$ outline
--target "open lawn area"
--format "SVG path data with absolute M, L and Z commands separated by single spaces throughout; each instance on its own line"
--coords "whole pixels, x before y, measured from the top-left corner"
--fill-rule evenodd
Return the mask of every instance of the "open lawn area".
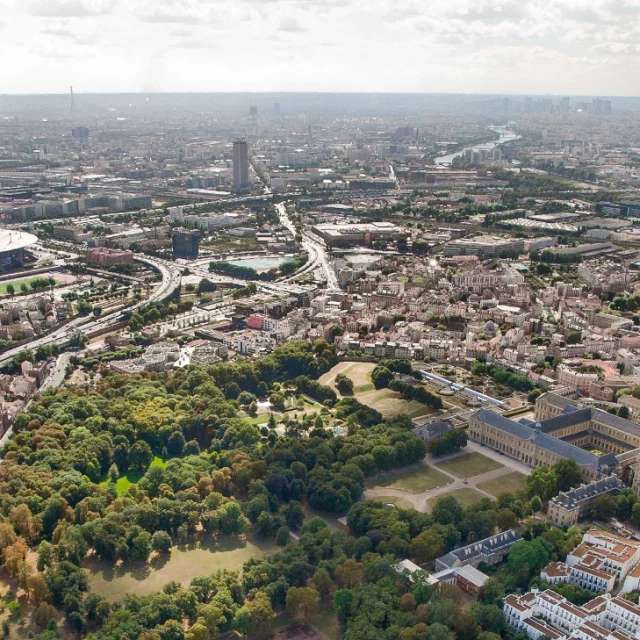
M 379 411 L 384 418 L 391 418 L 399 414 L 406 414 L 413 418 L 426 415 L 435 414 L 434 410 L 415 400 L 407 400 L 402 398 L 398 392 L 388 389 L 380 389 L 357 395 L 357 400 L 366 405 Z
M 119 496 L 126 491 L 130 486 L 137 483 L 141 479 L 145 472 L 133 471 L 119 477 L 116 483 L 116 489 Z M 157 466 L 165 468 L 166 462 L 160 458 L 156 456 L 149 467 Z M 102 483 L 103 485 L 107 485 L 109 482 L 108 480 Z
M 465 454 L 448 461 L 437 464 L 436 466 L 445 471 L 461 478 L 474 476 L 498 469 L 504 466 L 500 463 L 477 452 Z
M 384 496 L 379 496 L 373 499 L 377 502 L 380 502 L 384 504 L 392 504 L 400 508 L 405 509 L 413 509 L 414 507 L 412 503 L 405 499 L 395 496 L 390 496 L 382 495 Z
M 271 415 L 273 415 L 275 420 L 276 424 L 280 423 L 282 420 L 282 416 L 279 414 L 274 412 L 273 414 L 263 414 L 250 419 L 250 422 L 257 425 L 263 425 L 268 423 Z
M 425 491 L 449 484 L 453 481 L 451 478 L 432 467 L 428 467 L 424 466 L 416 470 L 387 477 L 376 482 L 371 486 L 386 487 L 410 493 L 421 493 Z
M 471 506 L 486 497 L 473 489 L 469 488 L 463 488 L 444 493 L 434 497 L 428 500 L 429 504 L 434 507 L 438 500 L 442 498 L 451 496 L 455 498 L 464 509 Z
M 477 485 L 478 488 L 497 497 L 501 492 L 516 492 L 526 488 L 526 476 L 519 472 L 515 471 L 491 480 L 488 480 Z
M 239 570 L 248 559 L 262 557 L 277 550 L 274 543 L 258 539 L 246 539 L 235 536 L 220 536 L 216 539 L 207 537 L 205 545 L 181 548 L 172 547 L 170 555 L 153 557 L 149 563 L 127 561 L 123 566 L 114 568 L 111 563 L 99 560 L 90 560 L 83 564 L 83 569 L 87 572 L 90 589 L 110 601 L 116 601 L 128 594 L 144 595 L 161 590 L 166 583 L 174 580 L 186 586 L 196 576 L 209 574 L 222 569 Z
M 319 378 L 319 383 L 335 388 L 335 380 L 338 374 L 343 374 L 353 381 L 355 395 L 374 390 L 374 386 L 371 381 L 370 375 L 375 367 L 375 363 L 361 362 L 340 362 L 329 371 Z
M 238 238 L 230 236 L 224 232 L 220 232 L 200 243 L 202 247 L 218 252 L 242 252 L 255 251 L 263 249 L 257 241 L 255 236 L 251 236 L 243 238 Z
M 56 278 L 55 274 L 44 273 L 28 278 L 13 280 L 4 281 L 0 282 L 0 295 L 5 295 L 7 292 L 7 285 L 12 284 L 16 293 L 20 293 L 22 284 L 28 287 L 28 292 L 32 294 L 34 290 L 30 287 L 30 283 L 38 279 L 47 278 L 50 276 L 56 279 L 56 284 L 60 285 L 60 280 Z

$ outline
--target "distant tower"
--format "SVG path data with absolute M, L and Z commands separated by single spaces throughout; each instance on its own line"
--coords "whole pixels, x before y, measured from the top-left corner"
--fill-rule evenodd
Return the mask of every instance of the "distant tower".
M 233 185 L 235 189 L 243 189 L 249 186 L 249 173 L 248 150 L 248 145 L 246 141 L 241 139 L 239 139 L 233 142 Z
M 256 117 L 258 113 L 258 107 L 256 106 L 251 106 L 249 110 L 249 114 L 254 117 Z
M 273 111 L 274 115 L 280 115 L 281 108 L 279 102 L 275 102 L 273 106 Z
M 70 99 L 71 97 L 70 104 L 70 112 L 72 115 L 76 115 L 77 111 L 73 90 L 73 88 L 71 85 L 70 90 Z

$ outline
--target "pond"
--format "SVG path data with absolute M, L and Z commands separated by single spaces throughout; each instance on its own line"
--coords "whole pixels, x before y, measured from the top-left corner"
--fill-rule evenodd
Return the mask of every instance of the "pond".
M 277 268 L 286 261 L 291 260 L 296 256 L 293 255 L 289 256 L 278 256 L 246 258 L 234 260 L 229 260 L 230 264 L 251 268 L 257 271 L 267 271 L 271 269 Z

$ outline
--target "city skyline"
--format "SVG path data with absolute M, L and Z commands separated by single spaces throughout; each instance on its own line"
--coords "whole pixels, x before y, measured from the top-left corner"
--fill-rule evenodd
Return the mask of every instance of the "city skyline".
M 491 0 L 479 4 L 461 0 L 429 7 L 410 0 L 393 3 L 375 2 L 365 5 L 352 1 L 322 3 L 285 0 L 257 3 L 246 0 L 231 3 L 196 0 L 122 3 L 93 0 L 34 0 L 27 2 L 1 0 L 0 34 L 17 62 L 0 70 L 0 85 L 4 94 L 61 93 L 71 84 L 83 92 L 215 92 L 261 91 L 431 93 L 638 95 L 633 82 L 640 54 L 639 3 L 629 0 L 592 0 L 578 4 L 570 0 L 513 2 Z

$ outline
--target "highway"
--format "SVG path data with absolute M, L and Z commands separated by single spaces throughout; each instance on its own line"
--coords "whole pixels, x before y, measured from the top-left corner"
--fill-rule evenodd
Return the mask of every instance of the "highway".
M 309 259 L 306 265 L 298 272 L 282 280 L 283 282 L 294 278 L 309 271 L 314 270 L 320 266 L 329 289 L 338 289 L 339 287 L 336 275 L 328 260 L 324 243 L 318 238 L 313 237 L 309 232 L 302 231 L 302 243 L 303 249 L 309 254 Z M 280 203 L 275 205 L 282 225 L 288 228 L 295 237 L 296 230 L 294 225 L 289 218 L 286 212 L 286 207 L 285 203 Z
M 90 316 L 81 316 L 73 319 L 63 326 L 44 336 L 35 339 L 30 342 L 8 350 L 0 355 L 0 364 L 4 364 L 25 348 L 34 349 L 42 345 L 56 343 L 62 347 L 68 344 L 73 331 L 80 330 L 89 336 L 99 333 L 118 321 L 124 308 L 120 308 L 115 311 L 97 318 Z M 161 281 L 148 298 L 124 309 L 134 311 L 153 301 L 160 301 L 166 298 L 181 286 L 181 269 L 173 264 L 157 258 L 153 258 L 142 254 L 135 254 L 134 259 L 156 268 L 160 273 L 162 277 Z
M 42 345 L 56 343 L 62 347 L 68 344 L 74 331 L 81 331 L 91 337 L 104 331 L 118 322 L 123 310 L 133 312 L 151 302 L 163 301 L 181 286 L 182 268 L 174 263 L 141 254 L 135 254 L 134 259 L 159 272 L 161 276 L 161 280 L 147 298 L 131 306 L 123 306 L 97 318 L 90 315 L 77 317 L 47 335 L 35 338 L 29 342 L 8 350 L 0 355 L 0 365 L 8 362 L 18 353 L 25 348 L 34 349 Z M 267 291 L 277 290 L 279 284 L 285 285 L 303 274 L 320 269 L 329 289 L 339 289 L 337 278 L 326 252 L 326 248 L 322 240 L 303 230 L 302 237 L 302 246 L 309 256 L 307 263 L 297 272 L 272 283 L 258 281 L 254 282 L 259 289 Z M 212 273 L 205 268 L 189 268 L 192 273 L 216 282 L 231 284 L 238 286 L 246 286 L 247 281 Z M 295 226 L 289 218 L 284 203 L 275 204 L 282 225 L 289 229 L 296 236 Z

